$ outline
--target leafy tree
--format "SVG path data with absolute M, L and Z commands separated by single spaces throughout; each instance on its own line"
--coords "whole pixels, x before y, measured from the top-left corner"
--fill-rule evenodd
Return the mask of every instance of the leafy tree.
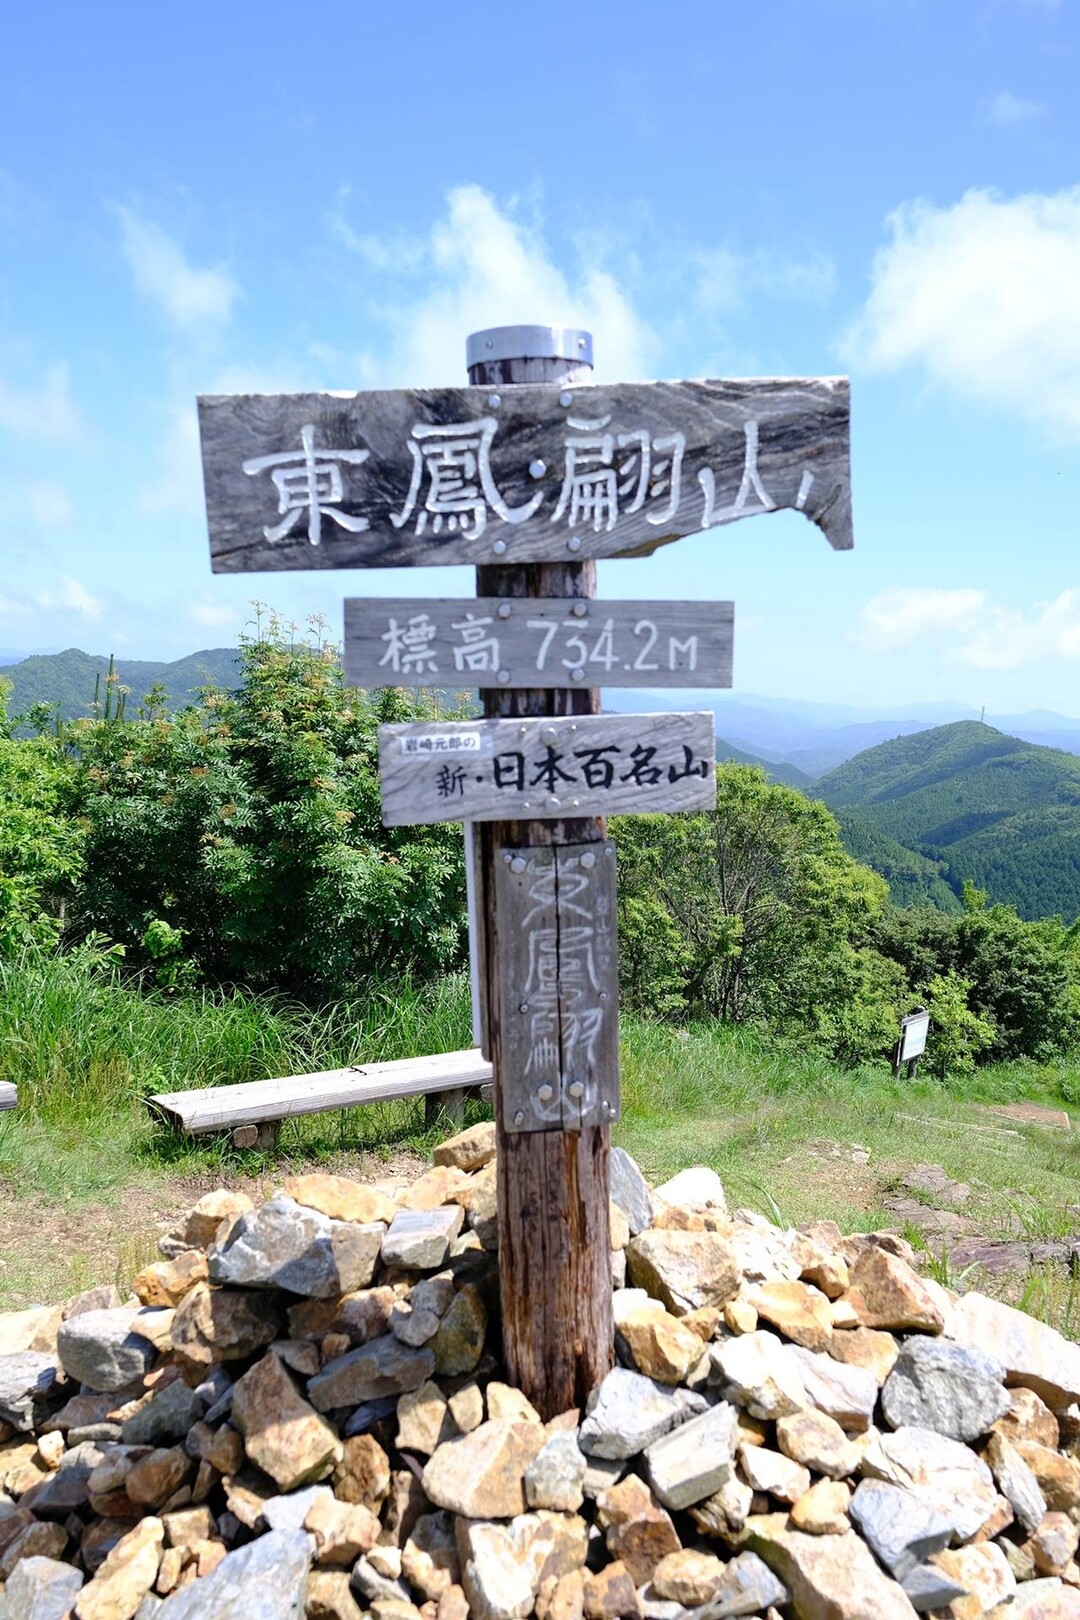
M 0 680 L 0 954 L 27 943 L 53 944 L 63 923 L 63 892 L 82 869 L 83 830 L 70 816 L 73 770 L 55 739 L 44 735 L 25 742 L 12 738 L 6 711 L 8 683 Z
M 977 1058 L 994 1045 L 995 1029 L 992 1021 L 971 1010 L 969 1003 L 973 988 L 972 983 L 951 972 L 933 976 L 927 987 L 927 1006 L 931 1019 L 926 1062 L 931 1071 L 943 1080 L 951 1073 L 970 1073 Z
M 844 853 L 832 813 L 788 787 L 769 784 L 762 770 L 737 764 L 719 766 L 717 809 L 701 814 L 625 818 L 612 823 L 619 850 L 620 926 L 624 988 L 628 1002 L 654 1013 L 713 1016 L 736 1022 L 759 1020 L 775 1027 L 806 1032 L 832 1047 L 862 1055 L 868 1050 L 885 1050 L 895 1037 L 895 995 L 904 988 L 894 966 L 865 948 L 868 927 L 884 906 L 888 889 L 882 879 Z

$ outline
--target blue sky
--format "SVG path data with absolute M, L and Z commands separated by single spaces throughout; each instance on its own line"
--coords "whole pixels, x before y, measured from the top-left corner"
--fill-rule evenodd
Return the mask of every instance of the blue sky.
M 337 632 L 345 594 L 470 594 L 471 573 L 452 570 L 211 576 L 194 419 L 197 393 L 429 385 L 464 381 L 464 337 L 482 325 L 552 320 L 591 328 L 601 378 L 851 374 L 856 551 L 838 555 L 797 515 L 762 517 L 680 542 L 647 559 L 601 565 L 600 594 L 735 599 L 737 691 L 869 705 L 951 698 L 996 710 L 1080 710 L 1080 28 L 1071 0 L 771 0 L 771 4 L 499 4 L 321 5 L 309 13 L 275 3 L 118 4 L 21 7 L 4 23 L 5 90 L 0 136 L 0 648 L 68 647 L 160 658 L 235 640 L 257 595 L 291 619 L 322 611 Z

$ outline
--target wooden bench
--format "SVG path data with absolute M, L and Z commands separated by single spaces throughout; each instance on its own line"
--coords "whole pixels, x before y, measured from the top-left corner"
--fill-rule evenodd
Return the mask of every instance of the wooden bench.
M 17 1087 L 11 1082 L 0 1082 L 0 1111 L 14 1109 L 17 1103 Z
M 150 1096 L 145 1101 L 153 1113 L 192 1135 L 229 1129 L 237 1147 L 272 1146 L 282 1120 L 309 1114 L 421 1096 L 428 1098 L 427 1115 L 429 1121 L 437 1108 L 461 1124 L 467 1092 L 492 1084 L 492 1065 L 475 1049 L 445 1054 L 354 1066 L 345 1069 Z

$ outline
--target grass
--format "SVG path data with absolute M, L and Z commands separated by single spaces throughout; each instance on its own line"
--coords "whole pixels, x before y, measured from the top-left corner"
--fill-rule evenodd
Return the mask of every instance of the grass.
M 150 1121 L 142 1102 L 147 1094 L 461 1048 L 471 1043 L 469 992 L 463 975 L 423 984 L 403 980 L 322 1012 L 238 990 L 179 996 L 144 992 L 98 954 L 85 952 L 0 962 L 0 1075 L 19 1085 L 19 1109 L 0 1118 L 0 1304 L 55 1297 L 114 1275 L 123 1282 L 152 1255 L 154 1233 L 168 1215 L 221 1181 L 268 1188 L 285 1164 L 317 1163 L 376 1175 L 400 1153 L 424 1154 L 444 1132 L 423 1123 L 423 1104 L 413 1101 L 288 1121 L 275 1154 L 238 1153 L 226 1138 L 184 1138 Z M 991 1116 L 986 1105 L 1030 1099 L 1061 1107 L 1080 1093 L 1077 1065 L 1006 1064 L 949 1082 L 895 1080 L 882 1066 L 843 1070 L 819 1055 L 784 1047 L 754 1031 L 706 1024 L 684 1030 L 626 1017 L 622 1045 L 623 1117 L 614 1133 L 656 1181 L 693 1162 L 717 1169 L 734 1205 L 749 1205 L 784 1225 L 834 1218 L 845 1231 L 899 1224 L 881 1202 L 907 1167 L 932 1161 L 972 1187 L 969 1212 L 987 1237 L 1049 1238 L 1079 1230 L 1080 1137 Z M 1062 1268 L 1044 1267 L 1014 1285 L 1014 1302 L 1080 1330 L 1080 1305 Z M 939 1245 L 923 1244 L 928 1271 L 955 1284 Z

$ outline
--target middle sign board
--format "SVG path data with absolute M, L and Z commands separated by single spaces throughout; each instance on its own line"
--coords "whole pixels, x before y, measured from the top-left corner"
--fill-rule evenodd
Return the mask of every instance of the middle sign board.
M 384 826 L 459 821 L 503 821 L 705 809 L 714 807 L 716 795 L 714 718 L 710 711 L 697 713 L 631 714 L 391 724 L 379 726 L 380 772 Z
M 727 688 L 732 684 L 733 608 L 732 602 L 626 601 L 527 598 L 427 599 L 352 598 L 345 601 L 344 667 L 347 684 L 358 687 L 475 685 L 507 688 L 572 688 L 576 686 Z

